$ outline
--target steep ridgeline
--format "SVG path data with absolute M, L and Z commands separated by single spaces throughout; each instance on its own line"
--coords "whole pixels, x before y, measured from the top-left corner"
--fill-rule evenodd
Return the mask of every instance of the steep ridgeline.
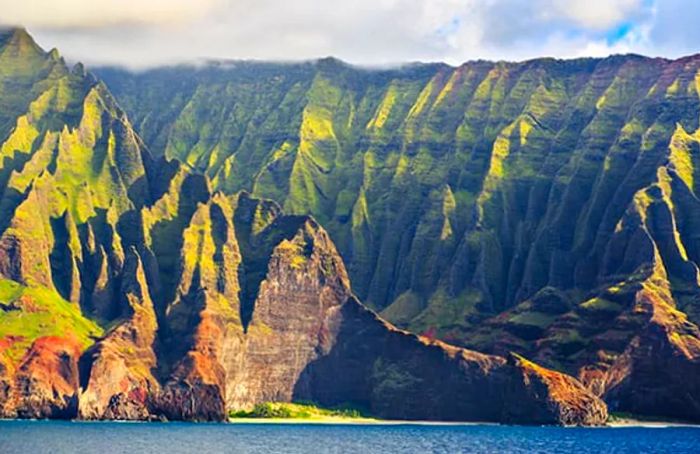
M 379 416 L 413 419 L 474 420 L 546 424 L 601 424 L 608 418 L 605 404 L 574 378 L 541 367 L 517 355 L 484 355 L 398 330 L 361 304 L 353 294 L 343 262 L 327 232 L 310 216 L 284 215 L 278 203 L 259 200 L 244 192 L 229 195 L 213 189 L 209 178 L 174 160 L 153 159 L 104 85 L 77 66 L 70 71 L 56 51 L 44 53 L 23 29 L 0 32 L 0 282 L 0 417 L 46 418 L 223 420 L 227 412 L 267 401 L 312 400 L 322 405 L 356 404 Z
M 455 68 L 444 65 L 412 65 L 390 71 L 355 68 L 332 59 L 296 64 L 221 62 L 198 67 L 172 67 L 136 73 L 106 68 L 97 71 L 119 99 L 154 154 L 176 159 L 209 176 L 215 189 L 231 194 L 244 188 L 257 197 L 274 199 L 290 214 L 311 214 L 329 232 L 348 265 L 353 288 L 361 300 L 399 326 L 467 347 L 502 355 L 512 350 L 574 375 L 616 409 L 651 415 L 700 420 L 700 289 L 698 282 L 700 211 L 698 173 L 700 166 L 700 56 L 671 61 L 630 55 L 565 61 L 542 59 L 518 63 L 471 62 Z

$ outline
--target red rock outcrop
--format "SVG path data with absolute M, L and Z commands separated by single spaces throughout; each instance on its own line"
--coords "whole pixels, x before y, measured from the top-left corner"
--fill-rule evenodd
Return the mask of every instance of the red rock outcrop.
M 78 409 L 78 417 L 85 419 L 122 419 L 135 420 L 148 419 L 150 415 L 149 401 L 152 395 L 159 391 L 159 383 L 152 373 L 156 366 L 156 357 L 153 349 L 156 337 L 157 324 L 152 302 L 148 293 L 142 265 L 137 253 L 133 248 L 128 251 L 125 262 L 119 301 L 125 320 L 116 326 L 84 354 L 81 360 L 81 378 L 83 390 L 81 394 Z
M 81 349 L 78 343 L 69 337 L 46 336 L 38 338 L 32 345 L 21 361 L 14 375 L 9 398 L 12 407 L 9 414 L 22 418 L 70 418 L 75 416 L 78 402 L 78 360 Z
M 199 205 L 183 234 L 183 246 L 178 273 L 179 277 L 175 300 L 166 308 L 166 321 L 169 332 L 163 359 L 169 369 L 165 378 L 162 391 L 157 397 L 157 412 L 169 419 L 208 420 L 222 420 L 226 414 L 226 370 L 223 361 L 224 350 L 230 345 L 238 345 L 241 333 L 238 274 L 241 257 L 233 226 L 233 210 L 228 199 L 217 194 L 210 203 Z

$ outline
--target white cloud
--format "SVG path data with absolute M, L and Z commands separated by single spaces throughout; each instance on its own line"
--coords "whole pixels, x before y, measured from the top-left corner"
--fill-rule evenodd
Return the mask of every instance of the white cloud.
M 554 17 L 559 16 L 570 20 L 577 25 L 600 30 L 614 26 L 618 23 L 627 19 L 643 8 L 643 0 L 597 0 L 574 1 L 549 0 L 539 2 L 538 9 L 545 12 L 545 15 L 552 14 L 546 12 L 554 12 Z
M 642 41 L 648 53 L 677 56 L 687 54 L 700 52 L 700 3 L 696 0 L 658 0 L 653 10 L 654 19 L 647 24 Z
M 521 59 L 542 56 L 574 57 L 584 54 L 604 55 L 614 52 L 668 53 L 696 51 L 699 40 L 700 3 L 693 0 L 339 0 L 0 0 L 1 22 L 26 25 L 44 47 L 57 47 L 69 57 L 92 63 L 117 63 L 140 66 L 205 58 L 301 59 L 333 55 L 352 62 L 373 64 L 420 60 L 445 60 L 453 64 L 474 58 Z M 673 13 L 675 9 L 685 11 L 678 19 Z
M 161 25 L 188 21 L 211 13 L 219 0 L 0 0 L 0 9 L 3 15 L 2 21 L 16 25 L 25 25 L 34 27 L 63 28 L 96 28 L 131 24 L 154 25 Z

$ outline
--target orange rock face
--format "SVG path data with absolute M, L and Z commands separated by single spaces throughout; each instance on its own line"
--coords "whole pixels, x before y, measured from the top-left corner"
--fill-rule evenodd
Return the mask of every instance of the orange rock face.
M 616 408 L 638 414 L 650 414 L 660 417 L 666 417 L 690 420 L 696 420 L 700 414 L 700 403 L 694 397 L 700 395 L 700 353 L 700 332 L 695 324 L 689 322 L 684 314 L 676 310 L 672 304 L 672 300 L 643 290 L 637 295 L 636 310 L 649 318 L 646 325 L 609 369 L 606 374 L 604 397 Z
M 15 371 L 5 366 L 4 391 L 7 399 L 4 408 L 5 415 L 26 418 L 70 418 L 75 416 L 78 402 L 78 361 L 81 349 L 79 344 L 73 339 L 68 337 L 47 336 L 38 338 L 32 345 L 23 358 Z
M 587 389 L 577 380 L 570 376 L 541 367 L 520 357 L 516 357 L 514 363 L 522 375 L 522 384 L 524 388 L 523 394 L 533 397 L 543 395 L 548 396 L 544 401 L 540 401 L 535 404 L 534 408 L 540 407 L 535 411 L 541 412 L 543 418 L 552 413 L 556 414 L 559 421 L 566 425 L 584 425 L 596 420 L 603 424 L 607 419 L 607 409 L 605 405 L 597 396 Z M 522 414 L 523 408 L 518 408 L 519 416 L 522 420 L 530 419 L 533 409 L 527 410 Z
M 159 383 L 152 373 L 156 366 L 156 356 L 153 349 L 156 336 L 156 318 L 151 300 L 146 287 L 142 264 L 135 251 L 130 249 L 125 262 L 120 299 L 125 309 L 125 321 L 114 328 L 85 353 L 81 360 L 81 391 L 78 416 L 85 419 L 118 419 L 139 420 L 150 419 L 151 395 L 159 390 Z

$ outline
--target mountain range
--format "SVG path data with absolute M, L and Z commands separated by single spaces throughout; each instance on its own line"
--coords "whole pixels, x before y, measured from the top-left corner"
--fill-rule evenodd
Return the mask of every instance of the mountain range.
M 0 34 L 0 414 L 10 417 L 221 420 L 230 411 L 269 401 L 310 400 L 322 405 L 354 404 L 380 417 L 560 424 L 602 424 L 610 410 L 700 422 L 700 285 L 698 281 L 700 202 L 696 194 L 696 167 L 700 165 L 700 56 L 667 61 L 632 55 L 572 60 L 539 59 L 518 63 L 476 61 L 456 67 L 440 64 L 413 64 L 391 69 L 360 68 L 332 58 L 296 63 L 220 61 L 134 72 L 120 68 L 69 68 L 56 50 L 43 51 L 22 28 Z

